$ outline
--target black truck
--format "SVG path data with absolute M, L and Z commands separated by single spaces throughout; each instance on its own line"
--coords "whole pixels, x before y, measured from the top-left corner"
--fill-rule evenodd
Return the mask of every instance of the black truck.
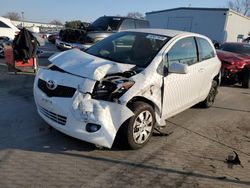
M 81 27 L 81 29 L 67 29 L 67 28 L 60 31 L 59 35 L 59 39 L 57 39 L 56 44 L 57 48 L 62 51 L 74 48 L 78 48 L 82 50 L 84 50 L 91 46 L 93 44 L 111 35 L 116 32 L 130 29 L 143 28 L 149 28 L 149 22 L 146 20 L 132 18 L 126 17 L 108 16 L 104 16 L 99 18 L 87 27 Z

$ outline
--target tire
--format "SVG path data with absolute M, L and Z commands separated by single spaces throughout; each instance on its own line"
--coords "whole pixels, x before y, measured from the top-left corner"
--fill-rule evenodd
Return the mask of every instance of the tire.
M 243 73 L 242 78 L 242 87 L 245 88 L 249 88 L 250 86 L 249 80 L 250 78 L 250 70 L 248 69 L 244 69 L 242 73 Z
M 151 137 L 154 129 L 155 123 L 155 113 L 152 107 L 148 104 L 144 102 L 138 101 L 137 101 L 132 104 L 131 103 L 130 109 L 134 112 L 134 116 L 132 117 L 123 124 L 120 131 L 121 131 L 121 138 L 122 143 L 126 144 L 126 146 L 130 149 L 137 149 L 141 148 L 145 145 L 147 144 Z
M 216 96 L 218 92 L 217 91 L 218 86 L 218 82 L 214 80 L 212 82 L 211 88 L 208 95 L 205 100 L 200 103 L 200 106 L 204 108 L 208 108 L 212 106 L 215 100 Z

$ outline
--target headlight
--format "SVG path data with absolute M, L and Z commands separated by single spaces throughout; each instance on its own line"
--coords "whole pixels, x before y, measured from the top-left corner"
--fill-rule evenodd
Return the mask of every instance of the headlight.
M 92 95 L 93 98 L 103 100 L 112 101 L 116 101 L 130 88 L 134 85 L 134 82 L 127 78 L 119 76 L 109 76 L 111 77 L 107 77 L 100 81 L 96 83 Z

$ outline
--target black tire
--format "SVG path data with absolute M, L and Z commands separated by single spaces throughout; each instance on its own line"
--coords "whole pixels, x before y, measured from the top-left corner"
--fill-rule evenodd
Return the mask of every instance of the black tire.
M 249 88 L 250 86 L 249 80 L 250 78 L 250 70 L 248 69 L 244 69 L 242 73 L 242 87 L 245 88 Z
M 205 100 L 200 103 L 200 106 L 204 108 L 208 108 L 212 106 L 215 100 L 216 96 L 218 92 L 217 90 L 218 86 L 218 82 L 214 80 L 212 82 L 211 88 L 208 95 Z
M 7 65 L 7 69 L 9 72 L 12 71 L 12 68 L 10 64 L 8 62 Z
M 134 116 L 132 117 L 123 124 L 120 131 L 121 140 L 128 148 L 133 149 L 137 149 L 141 148 L 145 145 L 147 144 L 151 137 L 154 129 L 155 123 L 155 113 L 152 107 L 148 104 L 144 102 L 138 101 L 137 101 L 130 105 L 130 109 L 134 112 Z M 141 124 L 139 125 L 135 125 L 136 121 L 138 124 L 139 116 L 141 113 L 145 118 Z M 150 122 L 148 125 L 144 122 L 151 120 L 146 120 L 147 113 L 150 113 L 150 116 L 148 116 L 152 118 L 151 124 Z M 139 143 L 140 139 L 140 137 L 143 142 Z M 135 135 L 140 134 L 138 138 Z

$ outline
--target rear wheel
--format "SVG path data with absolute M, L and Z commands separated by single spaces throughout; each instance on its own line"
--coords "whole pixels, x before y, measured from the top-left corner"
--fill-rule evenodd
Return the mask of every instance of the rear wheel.
M 217 94 L 218 82 L 214 80 L 212 82 L 211 88 L 208 95 L 206 99 L 200 103 L 201 106 L 205 108 L 208 108 L 212 106 L 215 100 L 215 98 Z
M 249 80 L 250 78 L 250 70 L 248 69 L 244 69 L 242 73 L 243 73 L 242 76 L 242 87 L 245 88 L 249 88 L 250 86 Z
M 144 102 L 138 101 L 132 104 L 130 108 L 134 113 L 134 116 L 129 119 L 121 128 L 122 138 L 121 138 L 130 149 L 138 149 L 142 147 L 148 142 L 152 135 L 154 129 L 155 121 L 155 116 L 153 108 L 148 104 Z

